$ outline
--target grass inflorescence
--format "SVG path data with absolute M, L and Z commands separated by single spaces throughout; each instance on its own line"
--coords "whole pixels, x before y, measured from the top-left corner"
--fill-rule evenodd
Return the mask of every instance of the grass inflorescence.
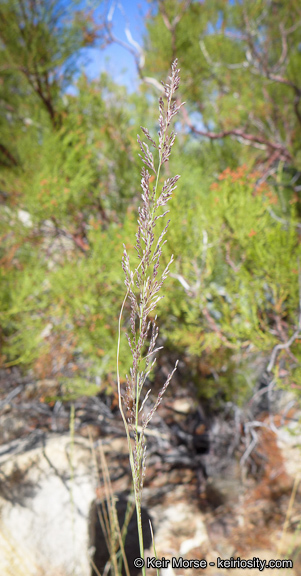
M 147 142 L 138 139 L 141 151 L 140 157 L 144 164 L 141 175 L 142 205 L 138 209 L 138 226 L 135 249 L 139 260 L 133 269 L 127 250 L 124 245 L 122 265 L 125 276 L 126 293 L 121 309 L 119 320 L 119 332 L 117 356 L 117 372 L 119 405 L 127 436 L 137 516 L 140 553 L 144 560 L 144 552 L 141 515 L 141 500 L 146 464 L 146 448 L 145 431 L 160 403 L 176 368 L 168 376 L 166 381 L 149 411 L 145 411 L 146 403 L 151 389 L 146 389 L 149 376 L 156 360 L 158 329 L 156 322 L 155 309 L 162 297 L 161 292 L 162 286 L 168 275 L 170 266 L 173 260 L 172 255 L 167 266 L 161 269 L 160 262 L 169 224 L 169 220 L 156 240 L 155 229 L 159 218 L 165 218 L 168 213 L 165 207 L 171 198 L 180 176 L 176 175 L 165 180 L 159 193 L 160 176 L 163 165 L 168 161 L 176 136 L 175 132 L 170 129 L 171 121 L 182 105 L 173 99 L 180 81 L 176 59 L 172 65 L 169 82 L 164 83 L 164 98 L 159 97 L 159 130 L 157 143 L 151 136 L 147 128 L 141 127 L 144 136 L 157 153 L 157 164 Z M 119 368 L 119 355 L 123 310 L 128 299 L 130 304 L 130 333 L 126 334 L 132 357 L 132 365 L 126 379 L 125 392 L 121 391 Z M 154 179 L 154 186 L 150 185 Z

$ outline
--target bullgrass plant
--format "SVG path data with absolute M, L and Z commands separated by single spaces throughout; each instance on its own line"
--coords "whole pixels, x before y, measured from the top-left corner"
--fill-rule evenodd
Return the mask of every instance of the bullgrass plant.
M 166 267 L 159 266 L 163 247 L 166 242 L 165 236 L 169 225 L 169 219 L 161 233 L 157 234 L 156 226 L 160 218 L 165 218 L 169 211 L 164 209 L 171 198 L 180 176 L 176 175 L 165 180 L 160 191 L 160 179 L 163 165 L 168 161 L 176 136 L 175 132 L 170 129 L 171 121 L 182 105 L 173 98 L 179 86 L 179 70 L 176 59 L 172 65 L 168 83 L 162 83 L 164 88 L 164 97 L 159 97 L 159 122 L 158 143 L 155 142 L 146 128 L 140 127 L 147 140 L 156 151 L 157 159 L 156 163 L 148 144 L 138 139 L 141 150 L 140 158 L 144 164 L 141 175 L 142 206 L 138 208 L 138 226 L 135 249 L 137 253 L 138 263 L 132 267 L 125 245 L 122 261 L 122 265 L 125 276 L 126 293 L 122 304 L 119 320 L 117 359 L 117 374 L 119 405 L 127 436 L 137 518 L 140 555 L 144 562 L 144 550 L 141 511 L 141 499 L 146 466 L 146 429 L 158 407 L 176 369 L 177 362 L 173 371 L 168 376 L 152 407 L 147 410 L 146 403 L 151 391 L 148 387 L 148 379 L 156 360 L 156 354 L 160 348 L 156 347 L 158 328 L 156 321 L 155 309 L 162 297 L 161 292 L 162 286 L 168 275 L 173 255 Z M 123 312 L 128 301 L 130 309 L 129 331 L 126 335 L 132 356 L 132 365 L 126 379 L 125 391 L 121 390 L 119 367 L 119 357 Z M 145 565 L 141 571 L 145 576 Z

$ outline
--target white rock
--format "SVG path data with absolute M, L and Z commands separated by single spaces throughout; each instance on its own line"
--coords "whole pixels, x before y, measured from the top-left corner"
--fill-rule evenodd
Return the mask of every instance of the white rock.
M 1 475 L 0 518 L 0 576 L 54 576 L 90 576 L 91 571 L 88 552 L 90 544 L 89 539 L 88 522 L 90 509 L 95 497 L 95 485 L 90 442 L 76 438 L 72 449 L 71 438 L 67 435 L 48 439 L 45 447 L 35 448 L 24 453 L 11 456 L 7 454 L 0 457 Z
M 156 514 L 157 510 L 154 508 L 149 511 L 154 519 L 156 549 L 159 557 L 163 555 L 171 555 L 176 556 L 188 554 L 193 548 L 199 548 L 203 545 L 209 545 L 209 541 L 204 519 L 204 515 L 194 506 L 188 502 L 183 501 L 177 502 L 177 491 L 175 488 L 174 493 L 175 498 L 173 504 L 158 510 L 159 514 Z
M 30 215 L 28 212 L 21 209 L 19 209 L 17 215 L 18 213 L 18 218 L 22 223 L 25 227 L 32 227 L 32 220 Z
M 194 537 L 183 541 L 180 546 L 180 554 L 185 555 L 191 551 L 192 549 L 197 548 L 208 541 L 208 537 L 207 532 L 205 525 L 203 521 L 200 517 L 197 517 L 195 521 L 195 532 Z
M 44 339 L 50 336 L 53 326 L 53 324 L 51 323 L 47 323 L 47 324 L 43 330 L 42 331 L 40 335 L 40 339 Z

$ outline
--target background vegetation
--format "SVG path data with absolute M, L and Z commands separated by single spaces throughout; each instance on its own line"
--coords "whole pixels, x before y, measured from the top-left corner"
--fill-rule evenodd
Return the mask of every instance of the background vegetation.
M 276 382 L 297 392 L 301 389 L 300 233 L 301 229 L 301 10 L 298 1 L 245 0 L 163 1 L 150 2 L 143 48 L 144 64 L 136 57 L 142 83 L 138 93 L 130 94 L 105 74 L 91 82 L 78 66 L 80 50 L 112 42 L 112 32 L 105 16 L 101 22 L 87 6 L 63 0 L 0 0 L 0 335 L 2 368 L 17 365 L 23 370 L 32 369 L 38 379 L 57 378 L 62 384 L 62 393 L 97 393 L 101 381 L 102 391 L 115 389 L 115 359 L 119 310 L 125 290 L 121 266 L 122 248 L 135 235 L 140 182 L 136 133 L 142 123 L 157 132 L 157 81 L 165 77 L 173 59 L 178 58 L 182 77 L 180 99 L 187 101 L 176 127 L 179 136 L 167 172 L 181 174 L 170 214 L 169 249 L 176 258 L 159 308 L 161 335 L 167 355 L 180 357 L 185 366 L 183 382 L 194 380 L 201 397 L 212 397 L 216 405 L 227 400 L 240 404 L 251 395 L 260 375 L 257 366 Z M 125 338 L 121 350 L 122 369 L 129 366 L 130 354 Z

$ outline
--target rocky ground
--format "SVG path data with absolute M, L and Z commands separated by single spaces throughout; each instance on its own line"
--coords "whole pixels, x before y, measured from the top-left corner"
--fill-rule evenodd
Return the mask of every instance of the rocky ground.
M 291 397 L 281 397 L 270 413 L 239 409 L 229 404 L 220 415 L 205 415 L 191 388 L 167 394 L 149 429 L 147 468 L 143 501 L 146 527 L 151 517 L 155 535 L 157 556 L 166 558 L 203 559 L 216 565 L 203 569 L 166 567 L 160 572 L 166 576 L 204 574 L 215 576 L 258 574 L 258 570 L 217 569 L 217 558 L 293 558 L 294 568 L 287 571 L 276 570 L 278 574 L 301 574 L 301 488 L 298 480 L 301 474 L 299 408 Z M 70 403 L 48 399 L 58 394 L 57 381 L 37 380 L 13 370 L 0 373 L 0 505 L 1 513 L 0 546 L 2 562 L 1 575 L 39 576 L 55 574 L 89 576 L 103 570 L 107 559 L 105 541 L 99 521 L 98 509 L 106 494 L 105 475 L 100 450 L 105 454 L 113 491 L 118 497 L 117 507 L 122 518 L 130 489 L 130 480 L 126 441 L 115 395 L 76 399 L 74 403 L 74 438 L 70 437 Z M 130 563 L 137 553 L 135 536 L 128 543 L 127 555 Z M 153 556 L 148 529 L 145 537 L 149 555 Z M 129 534 L 135 534 L 135 525 L 130 525 Z M 156 570 L 150 567 L 149 574 L 156 574 Z M 131 575 L 139 574 L 131 567 Z M 273 573 L 266 569 L 263 574 Z

